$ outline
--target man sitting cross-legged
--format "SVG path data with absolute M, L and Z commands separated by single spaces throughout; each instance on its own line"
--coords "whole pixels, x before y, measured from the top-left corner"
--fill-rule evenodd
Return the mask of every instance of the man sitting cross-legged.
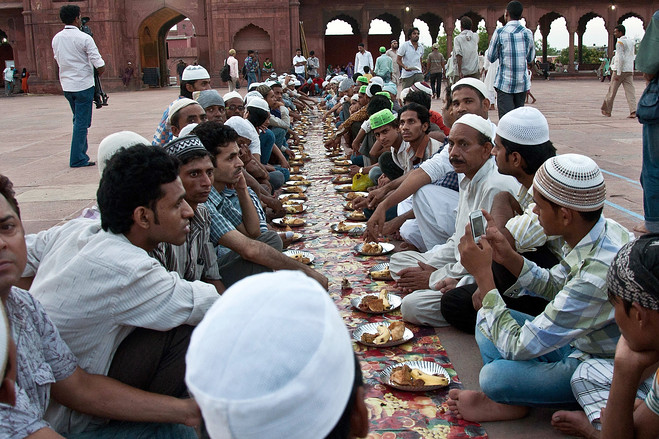
M 459 245 L 462 263 L 475 278 L 479 288 L 487 293 L 478 312 L 476 338 L 484 364 L 479 377 L 482 392 L 455 389 L 450 391 L 449 407 L 462 418 L 478 422 L 513 419 L 525 416 L 530 406 L 550 406 L 574 404 L 575 400 L 570 384 L 572 374 L 582 361 L 592 357 L 612 357 L 620 332 L 614 320 L 612 304 L 607 300 L 606 277 L 609 266 L 619 249 L 631 239 L 630 233 L 623 227 L 601 215 L 606 196 L 604 179 L 596 163 L 583 155 L 567 154 L 548 159 L 537 171 L 533 184 L 535 212 L 547 235 L 561 235 L 565 241 L 563 261 L 549 270 L 540 268 L 517 253 L 501 233 L 488 214 L 484 213 L 488 221 L 487 234 L 480 239 L 480 246 L 474 243 L 469 225 Z M 535 318 L 507 308 L 495 286 L 491 268 L 492 260 L 501 264 L 519 279 L 506 293 L 513 296 L 525 289 L 550 300 L 544 312 Z
M 615 308 L 615 318 L 622 334 L 617 345 L 614 359 L 594 358 L 585 361 L 577 369 L 572 377 L 572 390 L 585 412 L 558 411 L 552 417 L 552 425 L 560 431 L 569 435 L 596 438 L 616 439 L 624 437 L 655 439 L 659 430 L 659 340 L 656 336 L 659 332 L 659 234 L 649 234 L 629 243 L 618 252 L 608 272 L 608 295 Z
M 328 281 L 326 277 L 306 265 L 292 259 L 281 253 L 282 241 L 276 232 L 272 231 L 261 232 L 258 215 L 249 194 L 242 171 L 243 165 L 239 157 L 239 149 L 236 143 L 238 135 L 232 128 L 212 122 L 207 122 L 196 127 L 193 133 L 198 136 L 208 151 L 215 156 L 216 164 L 213 187 L 206 205 L 211 214 L 211 242 L 216 248 L 220 272 L 225 286 L 229 286 L 247 276 L 263 272 L 283 269 L 298 270 L 315 279 L 327 289 Z M 241 208 L 240 213 L 222 192 L 227 187 L 235 189 Z
M 189 282 L 168 271 L 147 253 L 164 241 L 179 245 L 185 242 L 193 212 L 184 199 L 185 192 L 178 175 L 178 162 L 161 149 L 145 145 L 136 145 L 116 153 L 107 162 L 97 195 L 101 221 L 77 219 L 26 238 L 28 260 L 23 276 L 34 276 L 30 291 L 43 305 L 65 341 L 77 358 L 80 367 L 89 373 L 106 375 L 143 390 L 174 396 L 187 396 L 187 391 L 183 380 L 184 356 L 192 329 L 189 325 L 196 325 L 219 296 L 214 286 L 201 282 Z M 105 424 L 105 420 L 92 418 L 52 401 L 45 419 L 58 431 L 76 433 Z M 140 344 L 139 356 L 122 355 L 122 348 Z
M 185 190 L 185 200 L 194 212 L 194 216 L 190 220 L 190 230 L 183 245 L 177 245 L 167 242 L 161 242 L 151 254 L 165 266 L 168 270 L 177 272 L 180 277 L 189 281 L 201 280 L 213 284 L 220 293 L 224 290 L 217 264 L 217 258 L 213 246 L 210 242 L 210 215 L 204 204 L 207 200 L 211 190 L 214 179 L 214 158 L 205 148 L 199 139 L 195 136 L 186 136 L 177 138 L 164 146 L 165 151 L 180 160 L 181 164 L 179 172 L 179 176 Z
M 392 275 L 404 291 L 415 292 L 403 298 L 402 309 L 403 318 L 411 323 L 438 327 L 448 325 L 440 312 L 441 298 L 443 293 L 455 287 L 458 281 L 468 273 L 461 263 L 457 246 L 472 211 L 484 208 L 489 209 L 495 195 L 502 191 L 507 191 L 512 194 L 518 193 L 519 184 L 512 177 L 502 175 L 498 172 L 495 161 L 491 155 L 492 143 L 492 126 L 490 122 L 474 114 L 465 114 L 454 123 L 449 134 L 449 160 L 455 172 L 464 174 L 460 187 L 455 224 L 455 232 L 444 244 L 438 245 L 427 252 L 406 251 L 394 254 L 390 261 Z
M 537 216 L 532 211 L 534 207 L 532 185 L 535 172 L 549 158 L 555 156 L 555 149 L 549 138 L 549 126 L 541 112 L 532 107 L 520 107 L 504 115 L 499 122 L 493 150 L 499 173 L 515 177 L 521 186 L 516 198 L 508 192 L 500 192 L 493 200 L 491 213 L 501 232 L 515 249 L 527 258 L 544 268 L 551 268 L 562 258 L 561 247 L 564 241 L 559 237 L 547 237 L 538 221 Z M 448 323 L 463 331 L 473 333 L 476 321 L 476 314 L 487 291 L 478 290 L 476 283 L 470 283 L 446 292 L 442 297 L 441 312 Z M 535 316 L 542 312 L 547 304 L 547 299 L 526 295 L 515 298 L 503 297 L 509 308 Z M 503 267 L 495 262 L 492 267 L 497 288 L 501 291 L 507 290 L 517 279 Z

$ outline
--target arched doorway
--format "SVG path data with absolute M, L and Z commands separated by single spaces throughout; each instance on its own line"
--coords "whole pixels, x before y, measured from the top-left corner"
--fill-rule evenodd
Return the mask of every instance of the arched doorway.
M 166 86 L 170 84 L 170 77 L 176 77 L 176 64 L 179 59 L 184 59 L 188 65 L 196 60 L 196 46 L 194 42 L 194 26 L 183 14 L 170 8 L 162 8 L 143 20 L 138 29 L 141 65 L 144 72 L 144 81 L 147 85 L 156 86 Z M 189 40 L 181 47 L 175 44 L 170 48 L 168 44 L 169 40 L 175 41 L 177 36 Z M 173 27 L 184 21 L 189 28 Z M 185 50 L 189 48 L 194 50 Z
M 235 56 L 238 60 L 241 68 L 249 50 L 255 50 L 259 63 L 259 68 L 261 69 L 264 61 L 268 58 L 272 61 L 273 57 L 272 46 L 270 36 L 267 31 L 251 23 L 241 29 L 234 35 L 232 47 L 237 51 Z M 281 66 L 273 65 L 276 72 L 286 72 L 290 70 L 291 65 L 287 65 Z M 257 74 L 257 79 L 260 77 Z
M 333 69 L 344 69 L 350 64 L 354 63 L 355 55 L 359 43 L 363 41 L 358 21 L 352 16 L 345 14 L 339 14 L 329 20 L 326 25 L 324 41 L 325 43 L 325 64 Z M 378 56 L 376 52 L 374 58 Z
M 6 61 L 14 61 L 14 56 L 13 49 L 9 41 L 7 34 L 0 28 L 0 65 L 3 70 L 6 66 Z

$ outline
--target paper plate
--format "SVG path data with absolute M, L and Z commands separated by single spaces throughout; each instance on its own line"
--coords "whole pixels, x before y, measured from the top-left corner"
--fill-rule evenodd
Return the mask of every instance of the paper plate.
M 341 185 L 338 185 L 334 186 L 334 189 L 339 192 L 351 192 L 352 190 L 352 184 L 345 184 Z
M 276 218 L 272 220 L 273 224 L 275 224 L 281 227 L 284 227 L 288 225 L 290 227 L 301 227 L 305 225 L 306 225 L 306 221 L 300 218 L 286 217 L 282 218 Z M 283 221 L 287 219 L 290 220 L 301 220 L 302 222 L 298 224 L 288 224 Z
M 377 327 L 384 324 L 388 326 L 393 321 L 381 321 L 383 322 L 372 323 L 368 323 L 360 326 L 355 329 L 352 334 L 354 340 L 366 346 L 379 347 L 389 347 L 403 344 L 411 340 L 414 336 L 412 331 L 406 326 L 402 339 L 394 341 L 391 340 L 382 344 L 368 343 L 361 340 L 361 338 L 364 333 L 373 334 L 377 334 Z
M 289 199 L 285 200 L 281 200 L 282 205 L 289 205 L 302 204 L 306 201 L 305 200 L 297 199 Z
M 299 255 L 301 256 L 309 259 L 309 262 L 306 262 L 306 264 L 310 264 L 313 263 L 314 259 L 314 255 L 309 252 L 305 251 L 297 250 L 287 250 L 283 252 L 283 254 L 289 257 L 294 258 L 295 255 Z
M 353 211 L 355 210 L 352 203 L 352 200 L 348 200 L 343 203 L 344 209 L 345 210 L 349 211 Z
M 375 265 L 369 270 L 369 274 L 373 280 L 382 280 L 386 281 L 389 280 L 393 280 L 390 273 L 387 277 L 376 276 L 372 273 L 389 269 L 389 263 L 387 262 L 383 262 L 385 263 L 380 263 Z
M 345 222 L 344 224 L 351 226 L 355 226 L 350 229 L 351 230 L 343 231 L 338 230 L 338 223 L 330 226 L 331 230 L 337 233 L 342 233 L 347 234 L 351 236 L 361 236 L 366 230 L 365 224 L 359 223 L 351 223 Z
M 422 392 L 434 390 L 446 387 L 452 383 L 451 378 L 446 370 L 437 363 L 425 361 L 405 361 L 385 368 L 378 376 L 379 381 L 389 386 L 400 390 L 416 392 Z M 425 373 L 433 375 L 441 375 L 447 378 L 449 382 L 448 382 L 447 386 L 438 385 L 424 386 L 402 386 L 395 383 L 391 382 L 390 376 L 394 368 L 400 367 L 407 364 L 412 369 L 418 369 Z
M 298 175 L 294 175 L 290 176 L 289 180 L 292 181 L 297 181 L 306 180 L 308 179 L 307 176 L 299 174 Z
M 344 175 L 340 175 L 332 179 L 331 182 L 334 184 L 345 184 L 352 183 L 352 177 Z
M 302 193 L 292 193 L 290 194 L 280 194 L 278 198 L 283 201 L 288 200 L 288 201 L 295 200 L 302 201 L 307 200 L 307 196 Z
M 361 211 L 353 211 L 345 213 L 346 220 L 347 219 L 351 221 L 367 221 L 367 219 L 364 213 L 360 210 Z
M 382 252 L 380 253 L 364 253 L 362 250 L 364 243 L 357 244 L 354 248 L 355 249 L 353 250 L 362 255 L 369 256 L 375 256 L 384 255 L 389 253 L 395 248 L 394 244 L 383 242 L 379 244 L 382 246 Z
M 307 206 L 305 205 L 301 205 L 301 207 L 302 206 L 300 211 L 289 211 L 284 205 L 284 209 L 286 212 L 286 214 L 292 215 L 305 213 L 307 209 Z M 297 204 L 294 206 L 300 206 L 300 205 L 301 204 Z M 302 201 L 300 200 L 292 200 L 295 201 Z M 288 205 L 288 206 L 293 207 L 292 205 Z
M 393 311 L 397 309 L 401 306 L 402 300 L 400 296 L 393 294 L 387 294 L 387 299 L 392 307 L 388 309 L 381 312 L 370 311 L 370 309 L 366 310 L 359 308 L 359 306 L 364 296 L 358 297 L 351 299 L 351 304 L 356 310 L 371 314 L 382 314 Z M 378 294 L 366 294 L 365 296 L 371 296 L 378 297 Z
M 350 172 L 348 167 L 335 167 L 330 170 L 331 173 L 336 174 L 346 174 Z
M 359 197 L 368 197 L 368 192 L 358 191 L 350 191 L 342 195 L 346 198 L 344 199 L 350 200 Z
M 350 166 L 353 164 L 350 160 L 340 159 L 339 160 L 335 159 L 333 160 L 332 160 L 337 167 L 341 167 Z
M 285 186 L 281 188 L 284 190 L 282 191 L 289 193 L 303 193 L 307 191 L 307 186 Z M 301 189 L 301 192 L 297 191 Z
M 307 186 L 311 185 L 311 182 L 308 180 L 291 180 L 293 181 L 288 181 L 284 183 L 288 186 Z

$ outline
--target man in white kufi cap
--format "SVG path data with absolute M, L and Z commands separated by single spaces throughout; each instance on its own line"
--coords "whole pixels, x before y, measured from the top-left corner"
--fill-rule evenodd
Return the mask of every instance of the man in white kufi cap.
M 186 380 L 189 389 L 202 411 L 208 433 L 212 439 L 312 439 L 365 437 L 368 433 L 368 422 L 360 366 L 354 354 L 348 332 L 332 300 L 317 282 L 299 272 L 282 271 L 252 276 L 239 282 L 227 290 L 217 305 L 212 308 L 193 334 L 186 358 Z
M 607 295 L 607 273 L 616 253 L 634 237 L 624 227 L 601 216 L 607 193 L 603 176 L 595 161 L 585 156 L 574 154 L 565 154 L 550 158 L 538 169 L 533 180 L 533 191 L 536 205 L 534 210 L 547 235 L 558 235 L 564 239 L 563 260 L 551 269 L 543 269 L 516 252 L 496 226 L 489 225 L 479 245 L 475 243 L 468 228 L 460 244 L 460 256 L 465 267 L 474 277 L 480 290 L 487 292 L 483 298 L 476 325 L 476 338 L 484 363 L 479 379 L 482 392 L 466 390 L 450 390 L 449 407 L 465 419 L 477 422 L 514 419 L 525 416 L 530 406 L 563 406 L 573 404 L 576 400 L 570 384 L 573 374 L 582 361 L 589 358 L 613 358 L 620 333 L 614 318 L 614 308 Z M 525 291 L 551 300 L 544 311 L 535 317 L 508 308 L 494 282 L 491 266 L 493 260 L 506 268 L 518 280 L 506 293 L 516 297 Z M 490 224 L 494 219 L 488 214 L 483 213 Z
M 515 198 L 506 192 L 496 196 L 490 212 L 498 228 L 519 253 L 544 268 L 550 268 L 559 262 L 562 257 L 563 240 L 558 236 L 547 237 L 533 210 L 535 206 L 533 200 L 533 178 L 538 168 L 549 158 L 555 156 L 556 150 L 549 138 L 549 127 L 547 121 L 540 111 L 532 107 L 520 107 L 506 114 L 499 122 L 493 150 L 499 173 L 515 177 L 521 186 Z M 476 313 L 487 291 L 477 290 L 477 285 L 473 282 L 448 291 L 442 296 L 441 311 L 448 323 L 461 330 L 473 334 L 476 321 Z M 509 308 L 534 316 L 540 314 L 545 308 L 548 302 L 545 298 L 528 296 L 518 298 L 506 297 L 506 303 Z M 495 262 L 492 267 L 497 288 L 501 291 L 505 291 L 517 280 L 505 268 Z
M 211 90 L 210 76 L 207 70 L 203 67 L 199 65 L 190 65 L 186 67 L 181 76 L 180 91 L 179 97 L 166 108 L 159 124 L 153 137 L 152 144 L 155 146 L 163 146 L 173 139 L 174 135 L 172 134 L 171 127 L 167 125 L 170 110 L 176 101 L 183 98 L 193 99 L 193 91 Z
M 405 291 L 414 292 L 403 299 L 402 312 L 404 320 L 416 324 L 440 327 L 448 324 L 440 312 L 442 293 L 454 288 L 461 279 L 469 274 L 460 261 L 458 244 L 464 233 L 471 212 L 482 209 L 490 210 L 494 197 L 503 190 L 513 195 L 518 192 L 519 185 L 513 177 L 501 175 L 498 171 L 495 160 L 491 155 L 492 145 L 492 130 L 490 122 L 475 114 L 466 114 L 455 122 L 449 135 L 448 161 L 454 172 L 464 175 L 460 182 L 454 233 L 442 244 L 436 245 L 424 253 L 413 251 L 400 252 L 392 256 L 390 263 L 392 273 L 398 284 Z M 440 180 L 436 176 L 446 175 L 446 163 L 433 162 L 429 160 L 419 165 L 424 173 L 419 176 L 427 183 Z M 432 200 L 435 192 L 424 193 L 425 186 L 414 195 L 414 212 L 432 212 L 435 205 Z M 420 231 L 424 233 L 424 223 L 418 220 Z

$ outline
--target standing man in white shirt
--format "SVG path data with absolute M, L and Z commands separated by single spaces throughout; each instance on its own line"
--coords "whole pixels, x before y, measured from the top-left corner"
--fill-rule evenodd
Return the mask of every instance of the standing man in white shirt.
M 358 51 L 355 56 L 354 71 L 363 75 L 364 73 L 364 67 L 367 66 L 371 69 L 369 70 L 372 71 L 374 67 L 374 63 L 372 55 L 369 51 L 366 51 L 364 43 L 358 43 Z
M 454 38 L 454 50 L 457 66 L 458 77 L 461 79 L 464 77 L 472 77 L 476 79 L 480 79 L 480 75 L 478 57 L 478 35 L 472 31 L 472 20 L 467 16 L 463 16 L 460 20 L 462 32 Z
M 424 81 L 424 77 L 422 71 L 421 59 L 424 53 L 424 46 L 419 43 L 419 38 L 420 32 L 418 28 L 411 28 L 407 33 L 408 40 L 403 43 L 397 53 L 397 64 L 403 69 L 400 77 L 403 88 L 411 87 L 414 83 Z
M 302 52 L 300 48 L 296 49 L 296 54 L 293 58 L 293 63 L 295 74 L 299 77 L 301 81 L 305 81 L 305 69 L 307 62 L 306 57 L 302 56 Z
M 634 62 L 635 58 L 634 49 L 634 42 L 626 37 L 626 28 L 622 25 L 618 25 L 613 29 L 614 36 L 618 39 L 615 48 L 616 65 L 614 70 L 612 67 L 612 78 L 609 89 L 602 105 L 601 110 L 603 115 L 607 117 L 611 116 L 614 100 L 618 89 L 622 84 L 630 111 L 628 118 L 636 118 L 636 109 L 637 105 L 635 95 L 635 89 L 633 83 Z
M 91 125 L 93 99 L 94 95 L 94 67 L 101 76 L 105 69 L 105 64 L 96 46 L 92 37 L 80 30 L 81 22 L 81 14 L 80 7 L 76 5 L 65 5 L 60 8 L 60 18 L 65 25 L 64 29 L 54 36 L 52 43 L 54 57 L 59 66 L 59 74 L 61 86 L 73 112 L 73 131 L 71 143 L 70 162 L 71 167 L 83 167 L 96 165 L 86 153 L 88 148 L 87 137 L 88 129 Z
M 391 43 L 390 49 L 385 52 L 392 60 L 393 65 L 393 69 L 391 77 L 391 81 L 397 85 L 398 85 L 400 76 L 400 67 L 397 63 L 397 53 L 399 46 L 399 42 L 394 39 Z
M 239 72 L 238 61 L 235 57 L 236 53 L 235 49 L 230 49 L 228 53 L 229 53 L 229 57 L 227 59 L 227 64 L 229 65 L 230 79 L 228 83 L 230 92 L 236 90 L 236 85 L 239 80 Z

